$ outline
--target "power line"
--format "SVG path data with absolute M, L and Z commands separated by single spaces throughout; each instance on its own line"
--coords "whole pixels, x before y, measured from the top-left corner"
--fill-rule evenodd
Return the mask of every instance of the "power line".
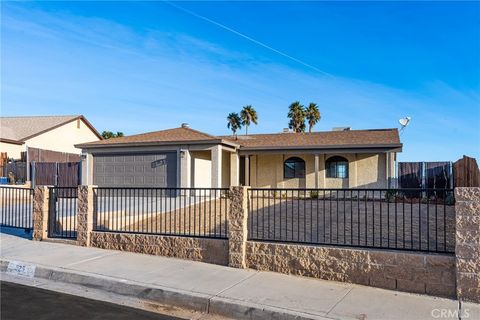
M 184 8 L 168 1 L 163 2 L 182 11 L 197 18 L 201 19 L 217 26 L 234 34 L 243 38 L 260 46 L 278 54 L 300 64 L 314 70 L 327 76 L 334 77 L 333 75 L 305 62 L 290 55 L 274 48 L 266 44 L 244 34 L 227 26 L 206 17 Z

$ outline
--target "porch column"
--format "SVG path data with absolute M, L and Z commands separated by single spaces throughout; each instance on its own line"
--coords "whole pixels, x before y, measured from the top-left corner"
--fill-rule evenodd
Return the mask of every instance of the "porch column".
M 319 165 L 319 171 L 316 172 L 317 180 L 318 178 L 319 188 L 324 188 L 326 187 L 325 178 L 326 177 L 325 170 L 325 154 L 320 154 L 318 155 Z
M 214 188 L 221 188 L 222 186 L 222 146 L 220 145 L 215 145 L 211 150 L 211 171 L 212 169 L 211 176 L 211 180 L 212 182 L 211 187 Z
M 245 155 L 245 184 L 246 186 L 250 186 L 250 157 L 249 155 Z
M 237 152 L 234 152 L 230 153 L 230 186 L 239 186 L 239 179 L 240 171 L 239 173 L 240 167 L 240 158 Z
M 188 149 L 180 149 L 179 153 L 180 163 L 180 187 L 184 188 L 188 188 L 191 187 L 191 160 L 190 153 Z
M 314 156 L 314 170 L 315 184 L 315 188 L 318 189 L 319 187 L 319 156 L 320 155 L 316 154 Z
M 357 153 L 353 154 L 349 158 L 349 162 L 348 171 L 349 169 L 348 176 L 349 188 L 353 188 L 358 187 L 357 180 Z

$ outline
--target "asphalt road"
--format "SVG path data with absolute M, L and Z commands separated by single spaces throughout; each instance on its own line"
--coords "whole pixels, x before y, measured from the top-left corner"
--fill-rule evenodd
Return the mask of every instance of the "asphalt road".
M 42 289 L 25 286 L 7 282 L 0 282 L 0 319 L 3 320 L 49 320 L 58 319 L 83 320 L 87 319 L 118 320 L 129 319 L 150 320 L 181 320 L 178 318 L 144 311 L 108 303 Z

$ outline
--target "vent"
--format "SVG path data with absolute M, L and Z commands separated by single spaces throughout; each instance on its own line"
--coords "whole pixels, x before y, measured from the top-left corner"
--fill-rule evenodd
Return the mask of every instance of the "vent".
M 332 128 L 332 131 L 350 131 L 351 129 L 351 127 L 336 127 Z
M 283 128 L 282 132 L 285 133 L 289 133 L 290 131 L 290 129 L 288 128 Z
M 189 128 L 189 124 L 187 123 L 182 123 L 181 126 L 183 128 Z

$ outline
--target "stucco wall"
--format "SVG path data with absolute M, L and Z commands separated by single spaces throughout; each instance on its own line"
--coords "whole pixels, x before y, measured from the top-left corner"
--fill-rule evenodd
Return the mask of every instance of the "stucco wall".
M 195 152 L 190 152 L 192 164 L 191 170 L 192 174 L 192 186 L 196 188 L 210 188 L 212 180 L 211 178 L 212 168 L 211 155 L 210 151 L 193 151 Z
M 98 141 L 99 139 L 81 119 L 79 129 L 77 126 L 77 119 L 64 125 L 27 140 L 25 142 L 27 146 L 49 150 L 69 153 L 80 154 L 81 149 L 75 148 L 74 145 L 93 141 Z
M 262 154 L 250 156 L 250 179 L 252 187 L 263 188 L 315 188 L 315 158 L 313 154 L 284 155 L 280 154 Z M 319 155 L 319 188 L 347 188 L 351 187 L 370 188 L 387 188 L 386 169 L 386 159 L 385 154 L 337 154 L 349 160 L 349 179 L 326 178 L 325 161 L 333 155 Z M 301 158 L 305 161 L 305 179 L 284 179 L 283 164 L 286 159 L 293 156 Z
M 6 152 L 8 157 L 10 158 L 19 159 L 21 155 L 21 152 L 26 151 L 26 146 L 25 144 L 21 145 L 13 144 L 4 142 L 0 142 L 0 152 Z
M 383 188 L 387 187 L 386 170 L 386 154 L 358 154 L 356 162 L 357 162 L 357 187 L 364 188 Z
M 118 250 L 149 254 L 163 256 L 175 257 L 177 258 L 223 265 L 228 265 L 228 240 L 202 238 L 184 237 L 138 234 L 95 232 L 91 232 L 90 245 L 98 248 Z
M 231 161 L 230 156 L 230 152 L 226 151 L 227 150 L 222 150 L 222 185 L 221 183 L 222 188 L 226 188 L 230 187 L 230 175 L 231 177 L 230 168 L 230 163 Z
M 447 297 L 455 297 L 455 257 L 451 255 L 408 253 L 397 251 L 357 249 L 270 243 L 248 241 L 246 247 L 246 264 L 248 268 L 305 276 L 329 280 L 354 283 L 395 290 L 426 294 Z

